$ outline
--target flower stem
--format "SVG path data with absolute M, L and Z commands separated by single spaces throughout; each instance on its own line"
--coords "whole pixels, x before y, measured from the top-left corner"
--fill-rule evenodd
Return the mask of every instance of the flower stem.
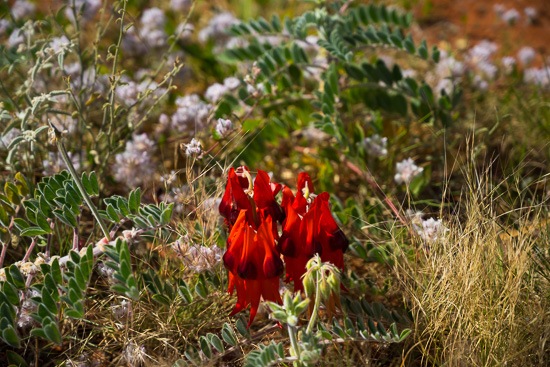
M 55 134 L 55 142 L 58 148 L 62 158 L 66 165 L 82 196 L 92 213 L 99 225 L 103 233 L 108 240 L 112 239 L 111 238 L 109 232 L 105 224 L 99 214 L 95 206 L 88 195 L 70 159 L 69 158 L 62 141 L 59 130 L 48 120 L 51 130 L 53 130 Z
M 301 366 L 300 357 L 300 348 L 298 342 L 297 343 L 296 332 L 295 327 L 288 325 L 288 331 L 292 349 L 294 352 L 294 354 L 297 359 L 294 363 L 294 366 L 299 367 Z
M 313 312 L 307 327 L 306 332 L 307 334 L 311 334 L 314 325 L 319 311 L 321 298 L 320 291 L 320 268 L 317 272 L 316 286 L 315 299 L 315 303 Z

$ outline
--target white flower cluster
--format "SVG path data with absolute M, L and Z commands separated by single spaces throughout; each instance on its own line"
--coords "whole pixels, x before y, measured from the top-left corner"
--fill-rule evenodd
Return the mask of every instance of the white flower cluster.
M 2 18 L 1 20 L 0 18 L 0 36 L 4 36 L 7 32 L 10 27 L 11 27 L 11 22 L 6 19 Z
M 211 269 L 215 267 L 220 263 L 222 256 L 222 249 L 216 245 L 209 247 L 192 244 L 191 241 L 186 234 L 171 245 L 178 257 L 181 257 L 182 261 L 187 268 L 194 272 L 199 272 Z
M 517 54 L 518 59 L 524 67 L 528 66 L 535 60 L 536 56 L 536 52 L 532 47 L 526 46 L 520 49 Z
M 11 7 L 11 12 L 14 18 L 17 20 L 29 17 L 35 14 L 35 4 L 27 0 L 16 0 Z
M 374 156 L 378 157 L 382 157 L 387 155 L 388 151 L 387 150 L 387 141 L 388 141 L 387 137 L 382 137 L 377 134 L 365 138 L 365 142 L 367 151 Z
M 124 359 L 130 367 L 138 367 L 144 365 L 148 358 L 145 347 L 142 345 L 138 345 L 131 340 L 123 351 L 122 355 Z
M 61 154 L 58 152 L 48 152 L 48 158 L 42 162 L 44 168 L 43 173 L 46 176 L 50 176 L 60 172 L 68 168 L 67 166 L 62 158 Z M 73 155 L 72 152 L 66 152 L 73 166 L 78 173 L 81 169 L 80 164 L 80 157 L 77 155 Z
M 18 313 L 17 326 L 22 329 L 26 329 L 32 326 L 36 326 L 37 322 L 29 315 L 37 311 L 38 307 L 30 298 L 36 297 L 40 297 L 40 292 L 33 289 L 29 289 L 25 295 L 25 299 L 21 305 Z
M 142 15 L 140 19 L 142 26 L 140 30 L 140 34 L 150 47 L 163 47 L 166 43 L 167 37 L 164 31 L 164 27 L 166 23 L 166 16 L 163 10 L 155 7 L 144 10 Z
M 232 130 L 233 126 L 231 120 L 220 118 L 219 118 L 216 125 L 215 130 L 219 137 L 223 138 Z
M 215 16 L 209 21 L 208 25 L 199 32 L 198 37 L 201 42 L 205 42 L 211 39 L 215 41 L 217 45 L 227 44 L 227 43 L 231 37 L 226 31 L 232 26 L 239 23 L 239 20 L 230 13 L 226 11 Z
M 187 10 L 191 7 L 193 0 L 170 0 L 170 7 L 173 11 L 178 12 L 186 11 Z
M 102 6 L 102 1 L 100 0 L 67 0 L 67 6 L 65 9 L 65 16 L 73 22 L 75 21 L 73 10 L 72 7 L 74 1 L 75 9 L 77 16 L 81 13 L 81 19 L 84 23 L 88 22 L 92 20 Z
M 115 93 L 116 97 L 120 100 L 122 100 L 125 105 L 130 106 L 134 104 L 138 101 L 140 94 L 144 94 L 149 90 L 153 91 L 153 95 L 160 96 L 167 90 L 164 88 L 159 88 L 157 83 L 147 78 L 139 83 L 136 82 L 124 76 L 121 81 L 125 84 L 117 86 Z M 149 105 L 152 103 L 151 99 L 143 99 L 144 105 Z
M 115 156 L 115 163 L 112 168 L 114 173 L 114 177 L 117 182 L 123 183 L 132 188 L 139 186 L 152 180 L 155 172 L 155 164 L 152 159 L 152 154 L 155 149 L 155 143 L 144 133 L 139 135 L 134 135 L 133 139 L 127 142 L 126 147 L 124 152 L 120 153 Z
M 205 126 L 209 115 L 212 109 L 212 105 L 203 102 L 197 94 L 193 94 L 186 96 L 177 98 L 175 102 L 178 108 L 171 118 L 171 128 L 172 128 L 180 132 L 186 131 L 191 126 L 197 125 L 198 126 Z
M 214 84 L 208 87 L 204 95 L 205 98 L 213 103 L 215 103 L 221 99 L 223 95 L 239 87 L 240 83 L 241 83 L 239 79 L 234 77 L 229 77 L 225 79 L 223 84 L 218 83 L 214 83 Z
M 396 168 L 397 172 L 394 177 L 395 181 L 399 184 L 403 184 L 404 183 L 408 185 L 415 177 L 419 175 L 423 172 L 423 168 L 416 166 L 411 158 L 408 158 L 396 164 Z
M 64 35 L 60 37 L 55 37 L 49 42 L 49 46 L 44 50 L 48 53 L 54 54 L 56 55 L 62 53 L 67 53 L 70 48 L 71 44 L 71 41 Z
M 443 238 L 446 232 L 449 231 L 442 223 L 441 219 L 436 220 L 432 218 L 425 220 L 421 220 L 421 224 L 419 225 L 413 223 L 413 227 L 415 231 L 425 242 L 430 243 L 434 243 L 439 239 Z
M 186 148 L 185 153 L 187 156 L 194 157 L 199 157 L 199 159 L 202 152 L 202 146 L 200 141 L 194 138 L 193 138 L 189 144 L 184 144 L 185 148 Z

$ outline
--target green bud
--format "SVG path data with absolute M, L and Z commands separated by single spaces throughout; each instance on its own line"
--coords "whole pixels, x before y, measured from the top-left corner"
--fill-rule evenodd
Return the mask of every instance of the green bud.
M 326 280 L 327 279 L 323 277 L 323 278 L 319 286 L 320 286 L 320 290 L 322 295 L 325 300 L 328 300 L 330 297 L 331 291 L 331 287 Z
M 307 297 L 312 297 L 315 293 L 315 286 L 314 277 L 316 277 L 316 272 L 310 272 L 308 273 L 307 273 L 303 280 L 304 288 Z
M 288 315 L 287 318 L 286 323 L 291 326 L 296 326 L 298 322 L 298 317 L 294 315 Z
M 291 296 L 289 291 L 287 291 L 286 293 L 285 291 L 283 302 L 284 309 L 288 311 L 292 311 L 294 307 L 293 308 L 293 304 Z
M 327 281 L 331 288 L 332 292 L 336 293 L 334 294 L 339 294 L 340 286 L 340 280 L 338 276 L 334 273 L 331 273 L 329 276 Z

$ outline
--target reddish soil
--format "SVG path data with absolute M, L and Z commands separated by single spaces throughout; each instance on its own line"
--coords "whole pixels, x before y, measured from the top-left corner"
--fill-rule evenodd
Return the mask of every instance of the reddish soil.
M 420 24 L 425 37 L 433 44 L 448 42 L 453 49 L 469 48 L 481 40 L 486 39 L 499 44 L 499 56 L 516 55 L 518 50 L 526 45 L 532 47 L 538 52 L 546 56 L 550 55 L 550 0 L 421 0 L 413 8 L 417 20 Z M 520 13 L 520 19 L 514 25 L 510 25 L 499 19 L 494 8 L 494 4 L 502 4 L 507 10 L 514 8 Z M 537 16 L 533 24 L 528 24 L 524 10 L 527 6 L 537 10 Z M 542 59 L 539 55 L 537 64 L 542 64 Z

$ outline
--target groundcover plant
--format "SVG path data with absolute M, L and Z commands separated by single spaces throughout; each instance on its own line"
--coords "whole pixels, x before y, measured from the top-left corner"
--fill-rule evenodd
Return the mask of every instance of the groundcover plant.
M 229 365 L 234 366 L 417 365 L 548 365 L 549 285 L 548 179 L 550 172 L 550 74 L 544 49 L 487 39 L 442 42 L 425 30 L 439 1 L 324 1 L 62 0 L 56 1 L 6 0 L 0 3 L 0 320 L 0 366 L 146 366 Z M 521 10 L 490 2 L 483 10 L 503 32 L 530 31 L 547 25 L 544 9 L 536 1 Z

